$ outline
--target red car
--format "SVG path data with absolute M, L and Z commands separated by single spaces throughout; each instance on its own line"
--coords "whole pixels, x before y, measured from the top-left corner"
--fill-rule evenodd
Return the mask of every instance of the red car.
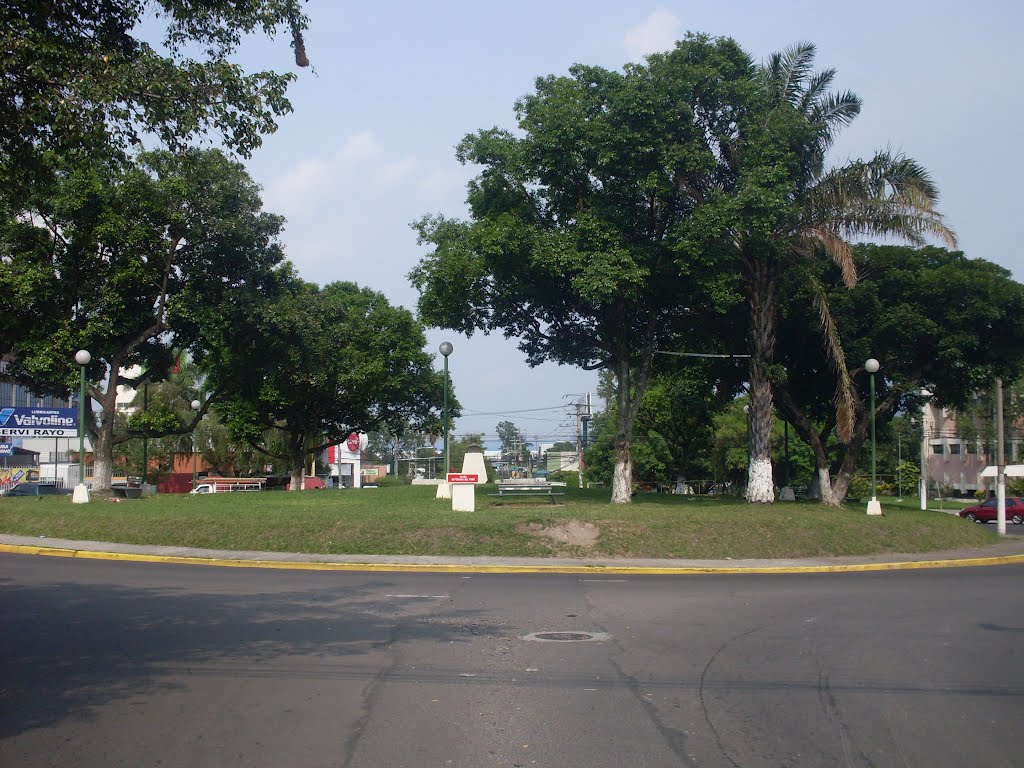
M 978 505 L 967 507 L 959 512 L 960 516 L 969 520 L 982 523 L 997 521 L 997 499 L 992 498 Z M 1006 514 L 1006 520 L 1015 524 L 1024 524 L 1024 499 L 1008 496 L 1005 500 Z

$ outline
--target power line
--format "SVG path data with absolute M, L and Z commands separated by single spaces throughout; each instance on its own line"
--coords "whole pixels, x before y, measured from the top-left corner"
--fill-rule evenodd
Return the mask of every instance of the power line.
M 538 408 L 514 410 L 487 412 L 471 410 L 466 410 L 462 412 L 462 416 L 500 416 L 504 415 L 534 412 L 561 410 L 566 406 L 563 404 L 557 406 Z

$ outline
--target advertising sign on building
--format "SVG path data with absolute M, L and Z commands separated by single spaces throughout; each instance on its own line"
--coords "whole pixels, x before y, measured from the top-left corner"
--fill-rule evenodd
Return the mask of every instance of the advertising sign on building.
M 52 408 L 7 407 L 0 409 L 0 436 L 15 437 L 73 437 L 78 435 L 77 409 L 72 408 Z
M 0 456 L 12 456 L 14 453 L 14 447 L 13 443 L 0 443 Z

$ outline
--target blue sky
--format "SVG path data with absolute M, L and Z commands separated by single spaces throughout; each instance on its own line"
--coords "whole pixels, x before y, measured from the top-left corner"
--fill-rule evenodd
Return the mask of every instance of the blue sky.
M 563 73 L 576 61 L 615 69 L 650 52 L 667 49 L 688 31 L 733 37 L 758 61 L 798 40 L 816 43 L 818 68 L 837 68 L 837 88 L 854 90 L 865 102 L 861 116 L 844 132 L 831 157 L 838 162 L 888 147 L 906 152 L 928 167 L 942 192 L 941 208 L 969 256 L 988 259 L 1011 269 L 1018 280 L 1024 278 L 1024 258 L 1010 222 L 1020 205 L 1011 181 L 1024 175 L 1024 152 L 1017 137 L 1022 120 L 1020 74 L 1024 69 L 1024 49 L 1017 43 L 1024 12 L 1013 2 L 801 2 L 612 2 L 608 0 L 521 0 L 515 3 L 443 2 L 355 3 L 311 0 L 306 8 L 312 20 L 306 43 L 314 71 L 301 71 L 289 94 L 295 108 L 247 165 L 264 188 L 266 208 L 288 217 L 285 246 L 303 278 L 320 283 L 349 279 L 384 292 L 392 302 L 413 308 L 417 297 L 405 276 L 423 254 L 408 223 L 428 213 L 463 216 L 466 181 L 474 174 L 455 160 L 453 147 L 467 133 L 491 126 L 514 127 L 514 101 L 531 90 L 535 77 Z M 494 433 L 494 424 L 506 417 L 546 443 L 573 434 L 564 406 L 579 393 L 595 390 L 596 374 L 550 364 L 530 370 L 513 343 L 495 336 L 466 339 L 448 332 L 430 331 L 431 350 L 444 339 L 452 340 L 451 373 L 465 412 L 454 431 Z M 248 44 L 240 57 L 244 65 L 295 70 L 286 39 Z

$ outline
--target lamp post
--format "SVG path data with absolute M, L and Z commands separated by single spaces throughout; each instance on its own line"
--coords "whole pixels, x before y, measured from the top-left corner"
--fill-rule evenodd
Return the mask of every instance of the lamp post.
M 193 426 L 192 435 L 193 472 L 192 485 L 192 490 L 195 491 L 197 487 L 197 447 L 196 436 L 197 424 Z M 201 408 L 201 402 L 198 400 L 193 400 L 190 405 L 191 409 L 195 412 L 198 412 Z
M 453 345 L 447 341 L 440 344 L 439 350 L 444 359 L 444 383 L 443 406 L 443 442 L 445 462 L 445 476 L 450 470 L 449 435 L 448 412 L 448 398 L 449 382 L 448 357 L 453 353 Z
M 746 436 L 748 455 L 748 465 L 749 463 L 751 434 L 750 415 L 750 405 L 743 405 L 743 411 L 745 415 L 746 423 Z
M 875 373 L 881 368 L 879 363 L 875 358 L 870 358 L 865 363 L 865 370 L 870 374 L 870 395 L 871 441 L 872 487 L 872 497 L 867 508 L 867 515 L 882 515 L 880 504 L 877 499 L 876 470 L 876 442 L 875 419 Z
M 86 407 L 86 367 L 91 363 L 91 355 L 89 351 L 83 349 L 78 351 L 75 356 L 75 361 L 80 367 L 80 385 L 78 423 L 79 451 L 79 481 L 73 492 L 73 503 L 88 503 L 90 499 L 89 489 L 85 482 L 84 459 L 84 451 Z

